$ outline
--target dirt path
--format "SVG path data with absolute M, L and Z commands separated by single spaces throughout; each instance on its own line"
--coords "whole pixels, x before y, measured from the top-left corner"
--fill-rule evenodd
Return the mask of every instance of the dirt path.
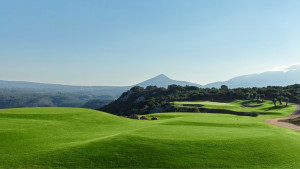
M 295 105 L 297 106 L 297 110 L 293 112 L 290 116 L 286 117 L 270 119 L 265 119 L 265 122 L 269 123 L 269 124 L 277 126 L 286 128 L 298 131 L 300 131 L 300 126 L 295 125 L 291 123 L 285 122 L 279 122 L 279 120 L 283 120 L 290 119 L 299 118 L 300 116 L 300 105 Z

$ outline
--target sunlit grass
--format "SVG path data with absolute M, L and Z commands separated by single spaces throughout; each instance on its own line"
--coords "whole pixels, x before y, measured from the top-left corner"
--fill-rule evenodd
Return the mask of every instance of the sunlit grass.
M 93 168 L 195 168 L 298 168 L 300 164 L 298 158 L 300 154 L 300 136 L 298 132 L 270 125 L 262 120 L 268 118 L 288 115 L 294 110 L 296 106 L 282 107 L 273 110 L 273 105 L 268 101 L 259 107 L 249 108 L 242 108 L 242 100 L 225 103 L 228 104 L 201 102 L 204 106 L 214 108 L 230 108 L 236 110 L 246 110 L 250 109 L 267 113 L 257 117 L 253 117 L 208 113 L 162 113 L 147 115 L 151 117 L 156 116 L 161 118 L 155 121 L 147 120 L 134 120 L 116 116 L 93 110 L 74 108 L 38 108 L 8 109 L 0 110 L 0 168 Z

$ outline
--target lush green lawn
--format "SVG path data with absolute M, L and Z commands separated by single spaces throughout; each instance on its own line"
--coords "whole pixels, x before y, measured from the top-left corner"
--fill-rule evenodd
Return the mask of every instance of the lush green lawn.
M 198 101 L 187 101 L 173 102 L 175 106 L 196 105 L 202 105 L 203 108 L 216 109 L 225 109 L 239 112 L 255 112 L 259 114 L 265 116 L 259 116 L 259 118 L 263 118 L 264 119 L 268 118 L 277 117 L 287 116 L 296 109 L 296 106 L 291 104 L 287 107 L 286 108 L 285 104 L 281 105 L 277 105 L 275 109 L 273 102 L 269 101 L 266 101 L 257 103 L 256 100 L 251 101 L 247 100 L 233 100 L 235 101 L 222 102 L 218 102 Z
M 202 103 L 205 107 L 218 108 L 222 107 L 227 109 L 245 111 L 258 111 L 266 114 L 253 117 L 206 113 L 166 113 L 154 114 L 149 116 L 159 116 L 161 120 L 153 121 L 133 120 L 115 116 L 105 113 L 86 109 L 72 108 L 41 108 L 7 109 L 0 110 L 0 168 L 16 167 L 25 168 L 40 168 L 51 167 L 76 168 L 97 167 L 116 168 L 120 167 L 145 168 L 153 167 L 158 168 L 232 168 L 261 168 L 265 167 L 278 168 L 300 168 L 300 133 L 287 129 L 272 126 L 264 122 L 262 119 L 288 115 L 294 110 L 296 106 L 283 107 L 272 109 L 272 102 L 266 102 L 260 107 L 242 108 L 243 101 L 234 101 L 224 104 L 207 102 L 207 104 Z

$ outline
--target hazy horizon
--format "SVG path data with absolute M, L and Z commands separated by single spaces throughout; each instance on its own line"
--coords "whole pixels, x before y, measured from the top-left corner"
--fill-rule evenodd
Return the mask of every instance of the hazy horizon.
M 267 70 L 281 70 L 282 67 L 300 63 L 300 32 L 299 8 L 300 1 L 294 0 L 283 1 L 279 0 L 247 0 L 243 1 L 229 0 L 204 1 L 196 0 L 185 0 L 145 1 L 131 0 L 127 1 L 117 0 L 92 0 L 88 1 L 78 0 L 69 1 L 65 0 L 40 1 L 36 0 L 21 1 L 17 0 L 5 1 L 0 0 L 0 57 L 1 61 L 0 72 L 0 80 L 40 82 L 44 83 L 91 86 L 126 86 L 136 84 L 163 73 L 172 79 L 186 81 L 203 85 L 213 82 L 227 80 L 237 76 L 263 72 Z

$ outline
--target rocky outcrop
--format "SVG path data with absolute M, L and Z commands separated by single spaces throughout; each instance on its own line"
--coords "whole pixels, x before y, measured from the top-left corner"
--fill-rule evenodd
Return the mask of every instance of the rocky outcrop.
M 119 99 L 119 101 L 127 101 L 128 99 L 134 92 L 130 90 L 131 91 L 127 91 L 129 92 L 124 96 Z
M 141 96 L 135 100 L 134 103 L 136 104 L 146 99 L 145 98 L 144 96 Z
M 134 119 L 138 119 L 138 115 L 137 114 L 133 114 L 129 116 L 129 118 Z
M 145 116 L 141 116 L 140 119 L 141 120 L 149 120 L 149 118 Z
M 152 117 L 151 120 L 159 120 L 159 117 Z

